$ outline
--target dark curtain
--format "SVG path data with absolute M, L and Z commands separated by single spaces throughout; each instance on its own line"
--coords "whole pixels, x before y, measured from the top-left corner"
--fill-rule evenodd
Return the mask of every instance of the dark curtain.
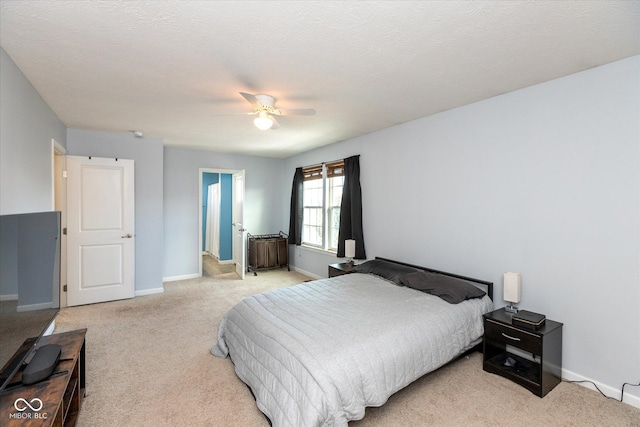
M 337 257 L 343 258 L 345 255 L 345 240 L 352 239 L 356 240 L 355 259 L 366 259 L 362 220 L 362 201 L 360 179 L 359 155 L 344 159 L 344 182 L 340 213 L 340 221 L 337 254 Z
M 303 207 L 303 179 L 304 179 L 302 167 L 298 167 L 295 172 L 293 181 L 291 197 L 290 216 L 289 237 L 288 242 L 291 244 L 301 245 L 302 239 Z

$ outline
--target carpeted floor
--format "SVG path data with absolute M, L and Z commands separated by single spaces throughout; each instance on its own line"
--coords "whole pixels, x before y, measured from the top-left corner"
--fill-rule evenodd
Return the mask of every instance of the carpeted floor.
M 206 254 L 202 256 L 202 273 L 204 277 L 208 277 L 223 276 L 223 275 L 227 278 L 234 278 L 231 274 L 235 274 L 235 264 L 231 263 L 220 263 L 217 259 L 212 256 Z M 237 278 L 239 279 L 239 275 Z
M 217 327 L 223 314 L 244 296 L 309 280 L 295 271 L 271 270 L 256 276 L 248 275 L 244 281 L 230 273 L 198 279 L 165 283 L 165 293 L 120 301 L 63 309 L 57 317 L 57 332 L 87 327 L 87 394 L 78 422 L 80 426 L 267 426 L 267 421 L 257 408 L 249 390 L 235 375 L 231 361 L 212 356 L 209 351 L 216 339 Z M 360 426 L 640 426 L 640 409 L 604 398 L 598 393 L 574 384 L 562 383 L 542 399 L 509 381 L 483 371 L 481 354 L 476 353 L 420 379 L 394 395 L 381 408 L 368 408 L 364 419 L 350 424 Z

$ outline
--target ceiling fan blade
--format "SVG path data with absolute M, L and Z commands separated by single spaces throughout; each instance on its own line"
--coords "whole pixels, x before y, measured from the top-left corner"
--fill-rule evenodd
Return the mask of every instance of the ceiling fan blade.
M 243 113 L 228 113 L 214 114 L 210 115 L 213 117 L 222 116 L 228 116 L 247 115 L 254 115 L 259 113 L 256 111 L 253 112 Z
M 274 112 L 274 114 L 281 115 L 293 115 L 312 116 L 316 114 L 316 111 L 313 109 L 279 109 Z
M 276 121 L 275 117 L 271 115 L 272 116 L 270 116 L 273 122 L 271 129 L 278 129 L 280 126 L 278 122 Z
M 240 92 L 240 93 L 251 105 L 255 107 L 259 107 L 261 105 L 255 95 L 243 92 Z

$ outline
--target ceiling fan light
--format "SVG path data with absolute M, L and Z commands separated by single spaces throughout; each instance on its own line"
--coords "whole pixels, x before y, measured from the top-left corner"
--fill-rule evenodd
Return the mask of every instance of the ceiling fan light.
M 259 113 L 258 117 L 254 119 L 254 124 L 258 129 L 262 130 L 266 130 L 270 129 L 273 125 L 273 121 L 270 116 L 270 115 L 263 111 Z

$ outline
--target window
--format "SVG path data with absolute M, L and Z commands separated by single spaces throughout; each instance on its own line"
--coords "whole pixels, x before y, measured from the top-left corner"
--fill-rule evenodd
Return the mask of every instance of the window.
M 303 168 L 304 181 L 303 186 L 303 210 L 302 243 L 306 245 L 321 249 L 333 251 L 337 251 L 340 216 L 340 209 L 344 179 L 344 161 L 340 161 Z

